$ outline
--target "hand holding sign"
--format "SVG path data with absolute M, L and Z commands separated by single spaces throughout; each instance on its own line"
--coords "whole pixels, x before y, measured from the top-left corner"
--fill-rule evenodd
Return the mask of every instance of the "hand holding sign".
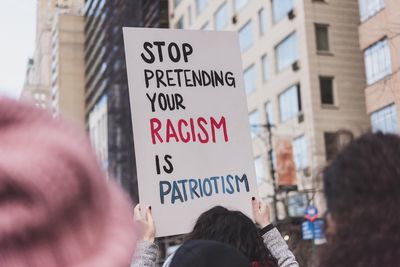
M 146 210 L 145 216 L 142 215 L 142 209 L 140 205 L 141 204 L 137 204 L 134 209 L 134 218 L 136 225 L 139 229 L 138 229 L 140 234 L 139 238 L 140 240 L 154 242 L 156 229 L 155 230 L 155 225 L 151 211 L 151 207 L 147 207 Z
M 266 227 L 267 225 L 271 224 L 270 215 L 270 211 L 269 206 L 265 203 L 256 199 L 254 196 L 252 199 L 252 201 L 253 215 L 256 223 L 262 228 Z

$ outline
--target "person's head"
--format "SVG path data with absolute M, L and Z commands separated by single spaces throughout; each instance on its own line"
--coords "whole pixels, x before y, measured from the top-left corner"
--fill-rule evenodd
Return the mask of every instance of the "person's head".
M 0 97 L 0 266 L 40 267 L 106 267 L 110 266 L 121 267 L 129 265 L 135 245 L 135 235 L 128 202 L 123 192 L 111 182 L 107 184 L 105 176 L 99 165 L 85 134 L 59 120 L 53 119 L 51 115 L 42 110 Z
M 192 232 L 188 234 L 186 240 L 196 240 L 200 239 L 207 240 L 215 240 L 232 246 L 247 256 L 250 261 L 256 261 L 264 263 L 268 256 L 268 252 L 263 244 L 263 241 L 255 224 L 246 215 L 239 211 L 232 211 L 220 206 L 216 206 L 201 214 L 197 220 Z
M 365 134 L 351 142 L 341 150 L 328 166 L 323 170 L 324 191 L 330 220 L 334 225 L 334 230 L 324 253 L 321 257 L 321 266 L 328 267 L 339 266 L 343 267 L 350 266 L 354 267 L 361 266 L 377 267 L 382 266 L 397 266 L 400 252 L 400 138 L 396 135 L 378 133 L 374 134 Z
M 221 242 L 206 240 L 192 240 L 186 242 L 177 250 L 172 259 L 170 267 L 236 267 L 250 267 L 251 265 L 250 261 L 241 253 L 234 248 Z

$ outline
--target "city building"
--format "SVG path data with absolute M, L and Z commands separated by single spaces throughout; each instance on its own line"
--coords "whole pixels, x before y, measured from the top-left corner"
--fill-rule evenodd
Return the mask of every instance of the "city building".
M 338 0 L 333 1 L 313 0 L 271 0 L 265 1 L 245 0 L 169 0 L 169 9 L 170 27 L 181 29 L 225 30 L 238 32 L 243 64 L 244 84 L 248 101 L 249 120 L 252 127 L 253 149 L 260 197 L 277 206 L 277 216 L 281 221 L 293 212 L 295 217 L 302 217 L 306 206 L 310 204 L 317 205 L 323 213 L 324 205 L 316 177 L 324 164 L 334 156 L 336 149 L 336 131 L 346 129 L 358 134 L 369 127 L 364 98 L 365 77 L 364 72 L 363 56 L 359 49 L 358 28 L 358 1 Z M 283 177 L 279 177 L 280 154 L 279 147 L 283 147 L 292 156 L 295 168 L 295 176 L 289 184 L 282 184 Z M 269 131 L 272 135 L 272 148 L 269 141 Z M 277 180 L 275 186 L 272 177 L 272 172 Z M 268 128 L 268 122 L 274 126 Z M 268 156 L 270 147 L 272 153 Z
M 83 81 L 83 19 L 82 14 L 83 0 L 39 0 L 37 4 L 36 39 L 36 45 L 33 58 L 29 60 L 25 82 L 21 95 L 22 100 L 34 102 L 38 107 L 52 111 L 54 116 L 61 116 L 67 118 L 84 128 L 83 99 L 84 84 Z
M 399 98 L 400 88 L 400 4 L 398 0 L 359 0 L 360 18 L 361 23 L 359 27 L 360 47 L 364 55 L 366 80 L 365 89 L 367 112 L 370 118 L 372 130 L 388 133 L 398 133 L 399 128 L 398 126 L 400 110 L 400 102 Z
M 164 0 L 139 0 L 135 1 L 123 0 L 108 1 L 102 0 L 86 0 L 84 10 L 85 20 L 85 113 L 87 126 L 89 130 L 93 145 L 100 158 L 103 168 L 127 190 L 134 201 L 138 201 L 136 170 L 133 142 L 133 138 L 125 59 L 123 42 L 122 27 L 153 27 L 164 28 L 168 27 L 168 2 Z
M 57 13 L 54 19 L 52 30 L 52 37 L 51 88 L 52 110 L 54 116 L 59 116 L 70 120 L 84 129 L 85 125 L 84 88 L 85 84 L 84 67 L 84 18 L 81 14 L 77 15 L 69 13 Z

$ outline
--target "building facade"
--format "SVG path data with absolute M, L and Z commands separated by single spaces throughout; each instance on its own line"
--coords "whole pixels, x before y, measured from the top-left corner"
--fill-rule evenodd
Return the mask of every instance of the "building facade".
M 21 99 L 24 100 L 34 102 L 38 107 L 49 110 L 55 116 L 65 117 L 81 127 L 84 127 L 83 104 L 83 81 L 84 77 L 83 66 L 83 0 L 70 0 L 66 1 L 56 0 L 39 0 L 37 4 L 36 41 L 36 45 L 33 58 L 28 61 L 27 72 L 24 87 L 21 94 Z
M 130 109 L 122 31 L 122 27 L 168 27 L 168 4 L 166 0 L 142 0 L 138 1 L 118 0 L 113 1 L 107 0 L 86 0 L 85 5 L 85 74 L 86 78 L 85 87 L 85 110 L 87 126 L 95 148 L 100 156 L 104 169 L 108 170 L 110 176 L 114 178 L 127 190 L 134 201 L 138 201 L 136 170 Z
M 370 118 L 372 130 L 388 133 L 398 133 L 400 90 L 400 2 L 397 0 L 359 0 L 360 16 L 361 23 L 359 27 L 360 47 L 364 55 L 366 79 L 365 91 L 367 108 L 367 112 Z
M 84 88 L 85 83 L 84 70 L 84 18 L 82 14 L 75 15 L 70 13 L 58 13 L 55 17 L 52 29 L 52 46 L 51 83 L 51 88 L 52 110 L 54 116 L 59 116 L 69 120 L 83 129 L 85 128 Z
M 284 219 L 291 211 L 302 217 L 298 210 L 302 206 L 314 203 L 323 209 L 323 202 L 316 177 L 321 168 L 334 155 L 336 148 L 336 132 L 341 129 L 347 129 L 357 134 L 369 127 L 369 121 L 365 113 L 364 89 L 365 81 L 363 57 L 359 50 L 358 27 L 358 5 L 357 1 L 339 0 L 334 1 L 312 0 L 271 0 L 265 1 L 245 0 L 170 0 L 170 25 L 175 28 L 213 30 L 233 30 L 238 32 L 243 64 L 244 84 L 247 95 L 249 119 L 252 129 L 254 158 L 260 197 L 273 203 L 274 189 L 279 193 L 271 178 L 271 169 L 278 171 L 275 176 L 279 185 L 279 158 L 278 143 L 283 140 L 290 144 L 296 175 L 292 181 L 294 191 L 282 193 L 278 200 L 278 219 Z M 307 202 L 297 207 L 287 207 L 292 197 Z M 268 141 L 269 133 L 266 125 L 269 121 L 272 125 L 272 148 Z M 273 149 L 271 164 L 268 155 L 269 148 Z

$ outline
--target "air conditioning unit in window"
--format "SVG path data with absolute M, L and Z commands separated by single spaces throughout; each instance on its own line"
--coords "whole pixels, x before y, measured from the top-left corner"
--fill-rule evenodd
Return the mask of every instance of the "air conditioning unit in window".
M 235 24 L 238 22 L 237 15 L 236 14 L 232 16 L 232 23 Z
M 292 70 L 296 72 L 297 71 L 301 68 L 300 67 L 299 61 L 294 61 L 296 62 L 292 63 Z
M 297 119 L 298 117 L 298 123 L 302 123 L 304 120 L 304 115 L 301 111 L 301 113 L 299 113 Z
M 287 14 L 289 20 L 293 20 L 296 16 L 294 9 L 291 9 Z

